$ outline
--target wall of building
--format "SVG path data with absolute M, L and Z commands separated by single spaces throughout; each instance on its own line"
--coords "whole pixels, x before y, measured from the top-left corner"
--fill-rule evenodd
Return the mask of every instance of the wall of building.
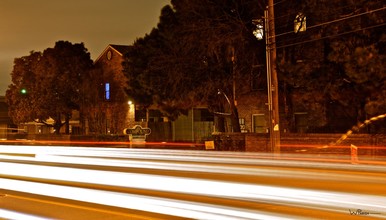
M 239 119 L 244 120 L 245 125 L 241 127 L 242 132 L 255 133 L 266 133 L 268 128 L 268 108 L 266 104 L 267 102 L 267 94 L 265 94 L 265 91 L 253 91 L 249 93 L 238 98 L 238 107 L 237 105 L 239 115 Z M 264 120 L 261 124 L 256 120 L 256 116 L 261 116 Z M 260 127 L 259 129 L 255 128 L 259 125 Z
M 124 128 L 132 127 L 134 124 L 133 118 L 131 118 L 133 113 L 132 109 L 133 107 L 128 104 L 129 100 L 123 88 L 126 86 L 126 78 L 123 73 L 123 69 L 122 65 L 123 59 L 122 54 L 121 54 L 113 48 L 109 46 L 104 52 L 98 59 L 95 64 L 95 67 L 101 70 L 102 75 L 101 79 L 102 87 L 103 92 L 102 93 L 104 97 L 99 97 L 104 101 L 103 108 L 98 110 L 106 117 L 105 120 L 106 129 L 104 129 L 106 134 L 121 134 Z M 108 92 L 106 86 L 108 83 Z
M 281 153 L 292 153 L 317 154 L 321 155 L 328 154 L 350 155 L 350 146 L 353 145 L 358 146 L 360 155 L 375 156 L 386 156 L 386 135 L 356 134 L 350 136 L 341 143 L 334 145 L 342 136 L 342 134 L 290 134 L 281 134 Z M 247 152 L 270 152 L 269 145 L 269 135 L 253 134 L 245 134 L 245 144 Z
M 0 96 L 0 139 L 7 139 L 7 135 L 10 133 L 17 133 L 17 130 L 12 129 L 10 128 L 15 127 L 11 119 L 8 114 L 8 106 L 5 101 L 5 97 L 4 96 Z

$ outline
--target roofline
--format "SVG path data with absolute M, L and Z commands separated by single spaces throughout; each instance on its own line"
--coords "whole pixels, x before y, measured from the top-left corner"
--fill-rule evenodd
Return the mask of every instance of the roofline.
M 105 52 L 109 49 L 111 49 L 118 53 L 121 57 L 122 56 L 124 55 L 112 46 L 114 44 L 109 44 L 102 52 L 97 58 L 94 62 L 94 64 L 101 58 L 104 53 L 105 55 Z

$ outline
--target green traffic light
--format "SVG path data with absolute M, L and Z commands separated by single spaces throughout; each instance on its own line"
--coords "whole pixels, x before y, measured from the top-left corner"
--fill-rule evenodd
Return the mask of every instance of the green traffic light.
M 21 94 L 26 94 L 27 92 L 27 90 L 23 88 L 22 90 L 21 88 Z

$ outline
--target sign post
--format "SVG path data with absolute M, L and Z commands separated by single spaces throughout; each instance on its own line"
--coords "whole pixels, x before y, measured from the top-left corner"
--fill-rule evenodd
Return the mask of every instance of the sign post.
M 352 144 L 351 143 L 351 148 L 350 146 L 351 152 L 351 163 L 354 164 L 358 164 L 358 150 L 357 146 L 356 146 Z
M 142 142 L 142 143 L 146 142 L 146 136 L 150 135 L 151 133 L 151 129 L 149 128 L 143 128 L 139 125 L 136 125 L 132 128 L 127 128 L 123 130 L 123 132 L 125 135 L 129 135 L 130 142 L 137 142 L 135 143 Z

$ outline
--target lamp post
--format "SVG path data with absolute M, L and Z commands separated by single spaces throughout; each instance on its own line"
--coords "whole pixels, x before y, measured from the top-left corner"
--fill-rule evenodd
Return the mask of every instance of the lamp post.
M 230 113 L 218 112 L 214 112 L 215 114 L 224 116 L 225 117 L 230 117 L 231 122 L 232 126 L 232 131 L 235 132 L 240 132 L 240 127 L 237 115 L 237 109 L 235 109 L 235 103 L 233 103 L 233 106 L 229 98 L 228 97 L 222 90 L 218 89 L 218 90 L 217 94 L 220 95 L 222 94 L 225 98 L 226 99 L 230 109 Z
M 126 119 L 127 117 L 127 127 L 130 128 L 134 126 L 135 118 L 135 111 L 133 107 L 134 105 L 132 101 L 130 99 L 127 103 L 128 105 Z
M 216 94 L 220 95 L 223 94 L 227 101 L 229 105 L 231 110 L 232 110 L 230 101 L 227 95 L 223 92 L 221 91 L 223 90 L 218 89 L 218 93 Z

